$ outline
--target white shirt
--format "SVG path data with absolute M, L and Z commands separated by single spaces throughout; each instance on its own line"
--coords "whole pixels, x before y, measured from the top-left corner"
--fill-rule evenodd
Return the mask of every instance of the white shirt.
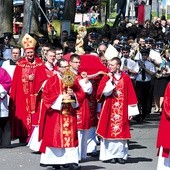
M 139 73 L 139 67 L 138 63 L 133 60 L 129 58 L 127 58 L 127 68 L 137 73 L 138 71 Z M 120 69 L 122 72 L 123 70 L 124 63 L 126 58 L 122 57 L 124 58 L 121 58 L 121 62 L 122 62 Z M 136 78 L 136 74 L 131 73 L 130 75 L 129 75 L 131 79 L 135 79 Z
M 8 103 L 7 92 L 1 84 L 0 85 L 0 99 L 1 97 L 0 106 L 0 117 L 8 117 L 9 116 Z
M 79 84 L 85 93 L 90 94 L 92 93 L 93 89 L 92 83 L 90 81 L 86 82 L 85 83 L 85 79 L 81 78 L 83 79 L 79 80 Z M 78 73 L 79 72 L 71 68 L 70 69 L 73 73 L 77 75 Z
M 4 61 L 1 67 L 7 71 L 11 78 L 12 80 L 14 72 L 16 67 L 16 65 L 10 65 L 10 60 L 6 60 L 8 61 Z
M 146 72 L 146 76 L 145 80 L 142 80 L 142 72 L 139 72 L 139 73 L 136 78 L 136 81 L 147 82 L 147 81 L 151 81 L 151 77 L 153 77 L 145 71 Z M 144 60 L 145 68 L 154 73 L 156 72 L 156 70 L 154 64 L 147 60 L 145 62 Z
M 12 55 L 12 51 L 11 48 L 4 48 L 3 53 L 3 58 L 7 60 L 7 59 L 11 59 Z

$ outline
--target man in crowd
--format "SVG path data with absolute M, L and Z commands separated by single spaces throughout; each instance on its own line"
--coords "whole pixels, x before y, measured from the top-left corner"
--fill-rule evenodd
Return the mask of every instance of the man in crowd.
M 122 49 L 122 55 L 121 62 L 122 62 L 121 66 L 121 70 L 127 73 L 130 77 L 134 85 L 135 85 L 136 76 L 139 70 L 139 66 L 138 65 L 135 61 L 131 59 L 129 55 L 130 51 L 130 46 L 125 45 Z
M 57 47 L 55 48 L 56 52 L 56 56 L 55 63 L 57 63 L 57 61 L 63 57 L 63 51 L 62 47 Z
M 68 37 L 67 40 L 67 45 L 68 46 L 64 47 L 64 50 L 65 54 L 72 53 L 76 52 L 75 51 L 76 42 L 76 38 L 72 35 Z
M 33 127 L 34 125 L 34 129 L 28 144 L 29 148 L 36 152 L 38 152 L 40 148 L 41 142 L 42 141 L 38 141 L 39 124 L 40 122 L 41 117 L 42 99 L 42 95 L 38 95 L 37 102 L 37 106 L 39 106 L 37 110 L 38 114 L 39 112 L 37 122 L 34 122 Z M 47 79 L 51 77 L 56 74 L 55 67 L 54 68 L 54 63 L 56 55 L 56 53 L 54 49 L 49 49 L 46 55 L 46 58 L 47 62 L 46 60 L 45 65 L 46 79 Z M 41 87 L 41 91 L 39 93 L 41 94 L 46 83 L 46 80 L 45 80 Z
M 140 70 L 136 78 L 136 93 L 138 100 L 138 107 L 140 112 L 141 113 L 134 118 L 137 122 L 141 122 L 145 121 L 146 116 L 150 114 L 151 106 L 152 95 L 151 88 L 152 88 L 151 85 L 152 76 L 154 76 L 156 71 L 155 68 L 154 64 L 148 60 L 150 50 L 145 48 L 140 51 L 142 58 L 142 59 L 138 61 L 140 68 Z
M 65 46 L 67 41 L 68 35 L 68 31 L 67 30 L 63 30 L 61 34 L 61 43 L 64 48 Z
M 64 59 L 60 59 L 57 63 L 58 69 L 56 76 L 51 77 L 47 82 L 44 88 L 42 96 L 43 98 L 43 106 L 41 119 L 40 126 L 40 135 L 39 137 L 42 142 L 40 150 L 42 152 L 41 156 L 40 165 L 43 166 L 52 166 L 56 169 L 60 169 L 61 166 L 73 169 L 72 170 L 81 168 L 78 165 L 79 158 L 78 157 L 78 150 L 77 145 L 78 147 L 77 127 L 76 108 L 78 107 L 78 103 L 77 99 L 79 98 L 77 94 L 80 88 L 79 84 L 75 81 L 72 87 L 69 88 L 64 85 L 63 81 L 63 77 L 65 73 L 68 68 L 68 62 Z M 64 103 L 65 100 L 70 101 L 68 100 L 75 99 L 68 103 Z M 75 73 L 72 73 L 73 78 Z M 82 98 L 84 97 L 82 94 Z
M 107 48 L 107 44 L 105 43 L 101 43 L 98 45 L 97 52 L 99 54 L 101 52 L 105 53 Z
M 79 160 L 86 159 L 87 151 L 87 146 L 88 130 L 90 129 L 91 125 L 90 114 L 89 101 L 88 99 L 91 94 L 93 89 L 92 87 L 92 83 L 88 80 L 87 75 L 87 73 L 79 73 L 79 68 L 81 63 L 80 56 L 76 54 L 72 54 L 70 57 L 70 63 L 69 61 L 71 71 L 73 71 L 76 75 L 76 77 L 81 87 L 84 92 L 84 97 L 80 104 L 78 109 L 77 110 L 77 126 L 78 130 L 79 148 Z
M 21 55 L 21 51 L 19 47 L 15 46 L 17 47 L 13 47 L 12 50 L 12 58 L 9 60 L 3 62 L 2 67 L 3 68 L 7 71 L 11 78 L 12 80 L 14 72 L 16 66 L 16 62 L 20 59 Z
M 12 50 L 12 58 L 9 60 L 4 61 L 2 65 L 2 68 L 6 70 L 9 75 L 12 81 L 14 72 L 16 66 L 16 62 L 18 61 L 21 56 L 20 55 L 21 52 L 19 47 L 13 47 Z M 2 143 L 4 143 L 3 140 L 5 140 L 6 146 L 10 146 L 11 142 L 10 124 L 9 118 L 9 115 L 12 113 L 8 114 L 7 115 L 7 116 L 0 121 L 4 120 L 3 124 L 1 121 L 1 126 L 2 125 L 4 126 L 3 130 L 4 132 L 3 136 L 6 136 L 4 137 L 6 138 L 2 139 Z M 8 93 L 6 97 L 1 101 L 3 104 L 5 100 L 5 102 L 6 112 L 7 113 L 8 113 L 9 97 Z M 11 88 L 11 84 L 10 82 L 10 86 Z M 3 111 L 5 109 L 4 107 Z M 4 111 L 1 112 L 4 113 Z M 7 98 L 8 96 L 8 100 Z
M 98 87 L 97 96 L 97 100 L 100 101 L 103 99 L 103 106 L 101 111 L 98 125 L 96 133 L 101 137 L 100 150 L 100 155 L 99 159 L 104 162 L 117 163 L 124 164 L 127 159 L 128 155 L 128 147 L 127 140 L 131 138 L 130 133 L 129 119 L 131 119 L 132 113 L 135 114 L 134 110 L 135 108 L 138 112 L 137 107 L 137 100 L 133 86 L 129 76 L 125 73 L 120 71 L 121 61 L 117 56 L 109 61 L 108 65 L 109 71 L 108 75 L 105 75 L 100 82 Z
M 45 68 L 48 79 L 49 78 L 55 74 L 56 74 L 55 67 L 54 68 L 56 56 L 56 50 L 54 49 L 49 49 L 46 56 L 47 61 L 45 63 L 46 70 Z
M 12 47 L 10 43 L 11 43 L 12 35 L 13 34 L 9 32 L 5 32 L 7 33 L 4 33 L 4 37 L 3 50 L 3 58 L 4 60 L 11 59 L 11 58 L 12 54 L 11 56 L 12 52 L 11 51 Z
M 9 91 L 11 84 L 11 79 L 7 71 L 2 68 L 0 68 L 0 109 L 1 107 L 0 112 L 0 147 L 10 147 L 11 142 L 10 135 L 10 131 L 9 117 L 8 102 L 7 95 Z
M 25 35 L 22 40 L 22 45 L 24 49 L 25 55 L 22 59 L 18 61 L 13 77 L 10 96 L 10 102 L 9 106 L 11 115 L 11 133 L 12 139 L 19 138 L 20 142 L 23 143 L 27 143 L 32 132 L 32 124 L 34 124 L 34 121 L 37 121 L 38 116 L 36 113 L 36 98 L 38 94 L 38 92 L 43 82 L 46 78 L 46 76 L 44 66 L 42 61 L 35 53 L 36 40 L 28 34 L 25 34 Z
M 41 48 L 41 57 L 44 62 L 46 62 L 47 61 L 46 56 L 48 51 L 51 47 L 51 44 L 49 43 L 44 43 Z

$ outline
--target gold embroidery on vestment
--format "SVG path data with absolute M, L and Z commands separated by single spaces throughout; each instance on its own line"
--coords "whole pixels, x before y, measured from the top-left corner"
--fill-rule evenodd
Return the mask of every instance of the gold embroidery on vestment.
M 123 103 L 124 99 L 123 92 L 123 81 L 119 80 L 121 81 L 117 84 L 115 92 L 113 92 L 114 99 L 113 99 L 114 101 L 111 112 L 111 136 L 117 137 L 115 136 L 119 135 L 122 131 L 122 126 L 121 128 L 122 124 L 123 110 Z

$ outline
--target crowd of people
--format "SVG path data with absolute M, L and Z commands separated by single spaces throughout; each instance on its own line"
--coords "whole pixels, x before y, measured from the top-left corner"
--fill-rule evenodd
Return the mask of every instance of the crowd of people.
M 169 159 L 170 143 L 164 135 L 165 129 L 169 127 L 169 109 L 170 53 L 169 49 L 170 41 L 170 21 L 163 18 L 156 18 L 152 21 L 147 20 L 144 25 L 138 25 L 137 19 L 133 24 L 127 19 L 122 21 L 118 27 L 111 28 L 106 24 L 102 30 L 92 29 L 89 33 L 84 26 L 80 26 L 78 32 L 69 34 L 66 30 L 62 32 L 60 38 L 56 38 L 51 41 L 46 37 L 37 38 L 34 34 L 25 34 L 21 42 L 22 48 L 10 44 L 12 37 L 12 33 L 5 33 L 0 42 L 1 58 L 0 79 L 0 102 L 1 106 L 0 119 L 0 147 L 10 147 L 12 140 L 19 139 L 19 143 L 26 145 L 33 150 L 41 153 L 40 166 L 51 166 L 57 169 L 65 168 L 72 169 L 81 169 L 79 161 L 86 159 L 87 155 L 94 156 L 98 156 L 102 162 L 115 164 L 116 163 L 125 164 L 128 157 L 128 141 L 131 137 L 130 132 L 130 122 L 132 119 L 138 123 L 144 124 L 152 111 L 153 103 L 155 108 L 154 112 L 162 114 L 159 129 L 157 147 L 159 150 L 159 164 L 158 169 L 170 167 Z M 100 144 L 100 153 L 97 149 L 98 144 Z M 80 37 L 84 40 L 80 43 L 79 39 Z

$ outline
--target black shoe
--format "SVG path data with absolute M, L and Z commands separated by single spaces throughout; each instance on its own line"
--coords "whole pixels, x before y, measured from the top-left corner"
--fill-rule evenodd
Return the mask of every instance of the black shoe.
M 117 158 L 117 162 L 120 164 L 125 164 L 125 160 L 122 158 Z
M 82 167 L 77 164 L 71 164 L 69 168 L 69 170 L 80 170 L 81 168 Z
M 136 116 L 132 118 L 133 120 L 139 123 L 141 120 L 139 116 Z
M 27 137 L 20 137 L 19 139 L 19 143 L 24 144 L 29 143 L 27 141 Z
M 54 170 L 61 169 L 60 166 L 61 165 L 53 165 L 52 167 L 56 169 Z
M 40 163 L 40 166 L 43 167 L 47 167 L 48 165 Z
M 116 159 L 114 157 L 110 162 L 110 163 L 115 164 L 116 163 Z
M 69 169 L 71 165 L 69 164 L 66 164 L 62 165 L 62 168 Z
M 101 162 L 105 163 L 111 163 L 112 159 L 108 159 L 110 160 L 105 160 Z
M 93 152 L 89 155 L 92 157 L 96 157 L 99 156 L 98 152 Z

